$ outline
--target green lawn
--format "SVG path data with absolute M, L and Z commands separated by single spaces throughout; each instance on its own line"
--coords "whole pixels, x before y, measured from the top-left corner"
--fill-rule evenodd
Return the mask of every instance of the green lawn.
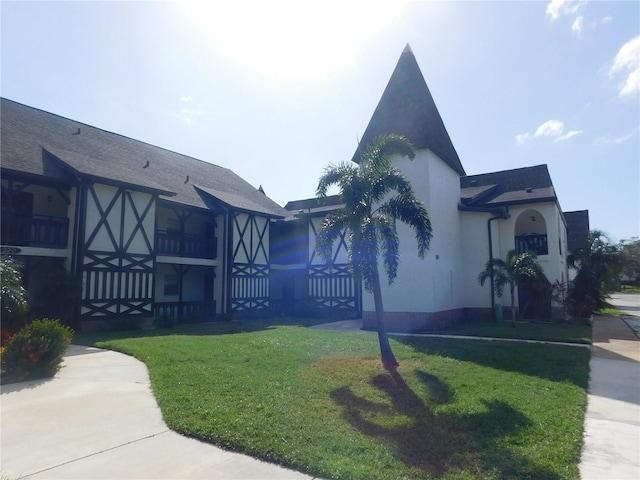
M 575 325 L 564 323 L 522 322 L 518 322 L 515 329 L 509 320 L 508 322 L 481 322 L 470 324 L 463 324 L 449 329 L 441 330 L 432 333 L 441 334 L 471 336 L 549 341 L 575 343 L 591 344 L 591 325 Z
M 589 352 L 588 348 L 469 340 L 414 337 L 391 342 L 401 365 L 395 374 L 381 368 L 375 334 L 321 331 L 292 326 L 268 326 L 256 321 L 251 328 L 241 324 L 216 324 L 172 331 L 142 331 L 95 343 L 99 346 L 130 353 L 148 365 L 153 389 L 168 426 L 181 433 L 322 477 L 347 479 L 506 478 L 579 478 L 577 464 L 582 443 L 582 429 L 587 393 Z M 75 342 L 93 343 L 100 337 L 79 335 Z

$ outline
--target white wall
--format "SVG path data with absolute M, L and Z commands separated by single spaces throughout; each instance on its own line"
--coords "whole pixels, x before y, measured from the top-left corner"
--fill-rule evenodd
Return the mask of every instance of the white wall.
M 119 242 L 122 224 L 125 242 L 131 239 L 127 252 L 129 254 L 133 253 L 150 254 L 150 250 L 141 231 L 136 229 L 137 225 L 137 219 L 134 213 L 134 205 L 138 216 L 142 216 L 151 200 L 151 194 L 134 191 L 128 191 L 128 196 L 122 194 L 114 206 L 107 215 L 108 222 L 116 242 Z M 101 214 L 93 195 L 89 192 L 87 200 L 87 206 L 85 230 L 85 239 L 89 239 L 101 220 Z M 110 185 L 94 184 L 94 189 L 100 208 L 105 212 L 119 189 Z M 102 224 L 97 234 L 89 246 L 90 250 L 114 251 L 113 241 L 104 224 Z M 152 250 L 154 247 L 155 225 L 155 211 L 152 207 L 147 213 L 142 223 Z M 122 206 L 124 203 L 124 219 Z
M 259 265 L 265 265 L 269 264 L 269 218 L 256 215 L 251 216 L 244 213 L 238 213 L 233 222 L 233 252 L 235 252 L 234 263 L 253 263 Z
M 550 283 L 567 280 L 566 245 L 566 229 L 560 210 L 555 202 L 540 203 L 509 206 L 510 219 L 492 221 L 493 258 L 506 258 L 508 251 L 515 248 L 516 223 L 525 215 L 529 218 L 532 214 L 539 215 L 544 221 L 547 236 L 548 255 L 538 255 L 538 261 L 543 268 L 545 275 Z M 463 238 L 464 238 L 463 252 L 464 263 L 466 267 L 466 279 L 464 293 L 467 307 L 490 307 L 490 285 L 486 282 L 484 287 L 480 287 L 477 281 L 478 274 L 483 270 L 489 256 L 487 222 L 491 215 L 482 213 L 461 212 Z M 510 302 L 505 291 L 502 300 L 505 304 Z M 541 228 L 538 233 L 545 233 Z
M 489 259 L 489 243 L 487 222 L 493 216 L 489 213 L 467 212 L 460 212 L 462 240 L 463 282 L 460 294 L 463 298 L 464 306 L 472 308 L 486 308 L 491 306 L 490 289 L 487 283 L 482 288 L 478 281 L 478 275 L 484 268 L 486 263 Z M 495 224 L 505 220 L 491 220 L 492 241 L 494 256 L 498 250 L 501 240 L 499 228 Z
M 433 233 L 430 250 L 424 260 L 420 260 L 417 254 L 417 245 L 412 228 L 398 222 L 398 231 L 400 238 L 400 263 L 396 280 L 390 287 L 381 271 L 384 307 L 386 312 L 429 312 L 454 309 L 463 306 L 463 301 L 457 293 L 463 286 L 461 230 L 457 206 L 460 196 L 459 175 L 430 150 L 420 150 L 412 162 L 407 158 L 397 158 L 394 163 L 410 181 L 417 197 L 426 205 L 432 225 Z M 372 295 L 365 292 L 363 300 L 363 310 L 368 311 L 374 310 Z

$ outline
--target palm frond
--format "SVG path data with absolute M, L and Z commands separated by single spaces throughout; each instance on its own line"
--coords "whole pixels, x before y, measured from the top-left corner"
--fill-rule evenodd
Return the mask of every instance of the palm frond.
M 345 227 L 345 222 L 346 218 L 343 212 L 339 210 L 329 213 L 324 219 L 317 233 L 316 240 L 316 250 L 321 259 L 328 263 L 331 262 L 333 254 L 333 245 L 338 238 Z
M 361 156 L 361 163 L 365 165 L 373 170 L 384 169 L 390 166 L 392 157 L 395 155 L 406 156 L 412 159 L 415 157 L 415 150 L 407 138 L 401 135 L 393 134 L 377 136 Z
M 418 254 L 420 258 L 424 258 L 429 249 L 432 236 L 432 227 L 428 213 L 423 204 L 414 196 L 412 190 L 402 195 L 397 196 L 390 199 L 379 208 L 380 212 L 399 220 L 408 225 L 414 230 L 415 236 L 418 246 Z
M 320 177 L 317 189 L 316 190 L 316 197 L 325 198 L 330 187 L 336 185 L 342 189 L 345 183 L 349 184 L 349 180 L 358 174 L 358 168 L 345 162 L 338 164 L 331 164 L 325 168 L 323 175 Z

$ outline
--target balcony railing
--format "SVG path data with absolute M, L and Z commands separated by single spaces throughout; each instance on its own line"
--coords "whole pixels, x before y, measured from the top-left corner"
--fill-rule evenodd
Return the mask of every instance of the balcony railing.
M 548 253 L 547 234 L 532 234 L 530 235 L 521 235 L 515 237 L 515 244 L 517 253 L 523 253 L 527 251 L 533 251 L 537 255 L 547 255 Z
M 197 235 L 185 234 L 181 234 L 176 232 L 156 231 L 156 254 L 184 257 L 215 259 L 217 250 L 217 237 L 206 237 Z
M 175 323 L 193 323 L 213 321 L 215 315 L 216 301 L 190 301 L 188 302 L 159 302 L 154 304 L 154 314 L 157 319 L 170 319 Z
M 68 241 L 69 218 L 63 217 L 57 217 L 38 215 L 7 215 L 2 221 L 1 241 L 3 245 L 32 246 L 36 247 L 59 248 L 66 248 Z

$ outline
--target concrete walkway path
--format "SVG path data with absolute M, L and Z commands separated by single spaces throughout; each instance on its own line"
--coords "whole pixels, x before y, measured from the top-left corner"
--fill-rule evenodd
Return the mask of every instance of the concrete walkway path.
M 243 455 L 223 450 L 206 443 L 184 437 L 168 429 L 151 390 L 146 366 L 132 357 L 118 353 L 89 347 L 71 346 L 64 362 L 64 367 L 53 379 L 4 385 L 0 397 L 1 418 L 0 469 L 2 480 L 33 479 L 269 479 L 308 479 L 312 477 Z
M 623 319 L 612 316 L 595 316 L 593 328 L 593 343 L 591 351 L 589 393 L 584 429 L 584 444 L 580 466 L 580 475 L 583 480 L 640 479 L 640 340 Z M 610 302 L 618 309 L 637 316 L 640 312 L 640 295 L 626 294 L 614 294 Z

